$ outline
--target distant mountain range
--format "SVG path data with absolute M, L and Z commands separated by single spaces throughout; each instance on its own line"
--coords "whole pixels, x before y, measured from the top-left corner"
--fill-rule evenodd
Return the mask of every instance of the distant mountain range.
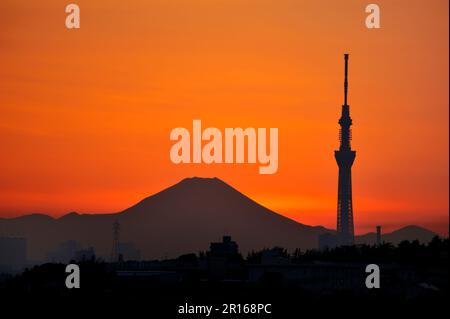
M 393 244 L 397 244 L 404 240 L 418 240 L 423 243 L 429 242 L 437 234 L 425 228 L 413 225 L 409 225 L 404 227 L 390 233 L 382 234 L 382 240 L 385 242 L 389 242 Z M 376 243 L 376 233 L 373 232 L 362 235 L 356 237 L 356 244 L 372 244 Z
M 112 227 L 116 220 L 120 223 L 121 233 L 121 241 L 133 243 L 141 252 L 142 259 L 154 259 L 175 257 L 185 253 L 208 250 L 210 242 L 217 241 L 225 234 L 231 235 L 245 255 L 248 251 L 269 247 L 279 246 L 292 250 L 296 248 L 307 249 L 318 247 L 318 235 L 333 231 L 320 226 L 315 227 L 304 225 L 274 212 L 260 205 L 221 180 L 216 178 L 188 178 L 152 196 L 121 212 L 113 214 L 84 214 L 70 213 L 57 219 L 41 214 L 35 214 L 9 219 L 0 219 L 0 236 L 19 236 L 27 239 L 28 251 L 28 259 L 37 261 L 44 260 L 47 253 L 56 249 L 59 244 L 68 240 L 75 240 L 85 246 L 93 246 L 98 255 L 105 258 L 109 257 L 112 247 Z M 383 240 L 397 243 L 402 240 L 412 240 L 417 239 L 424 242 L 429 241 L 435 234 L 428 230 L 415 226 L 408 226 L 397 231 L 383 235 Z M 371 233 L 356 237 L 357 243 L 375 243 L 375 234 Z

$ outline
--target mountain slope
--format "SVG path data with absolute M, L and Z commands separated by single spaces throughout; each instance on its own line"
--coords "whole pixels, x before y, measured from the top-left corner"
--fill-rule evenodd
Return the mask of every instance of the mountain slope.
M 305 249 L 317 247 L 317 236 L 327 230 L 322 227 L 312 227 L 301 224 L 273 212 L 258 204 L 219 179 L 213 178 L 189 178 L 158 193 L 117 214 L 93 215 L 71 213 L 58 219 L 45 216 L 27 216 L 11 219 L 0 220 L 0 234 L 27 238 L 30 259 L 42 261 L 47 253 L 55 249 L 61 242 L 73 239 L 78 241 L 83 245 L 92 245 L 100 256 L 108 257 L 112 247 L 112 225 L 117 219 L 121 227 L 121 241 L 134 243 L 141 251 L 142 258 L 151 258 L 174 257 L 184 253 L 208 249 L 210 242 L 220 240 L 224 234 L 229 234 L 237 241 L 243 253 L 256 249 L 278 245 L 290 249 L 301 248 Z
M 423 243 L 429 242 L 437 234 L 422 227 L 410 225 L 386 234 L 382 234 L 382 241 L 389 242 L 395 245 L 399 243 L 404 240 L 410 240 L 408 241 L 418 240 Z M 367 234 L 356 237 L 356 243 L 365 244 L 376 244 L 376 233 L 369 233 Z
M 206 250 L 211 241 L 217 241 L 224 234 L 228 234 L 235 238 L 244 252 L 249 250 L 278 245 L 291 249 L 296 247 L 311 248 L 317 246 L 317 236 L 326 230 L 321 227 L 313 227 L 305 226 L 271 211 L 253 201 L 219 179 L 210 179 L 192 178 L 183 180 L 180 183 L 142 201 L 136 205 L 122 212 L 119 220 L 123 226 L 125 236 L 131 236 L 127 229 L 137 230 L 141 236 L 133 238 L 140 247 L 146 247 L 146 251 L 151 251 L 153 256 L 164 252 L 162 246 L 169 252 L 181 253 L 189 251 Z M 159 245 L 152 245 L 151 241 L 157 241 Z M 163 243 L 159 240 L 164 237 Z
M 69 240 L 75 240 L 84 246 L 93 246 L 100 257 L 109 258 L 112 246 L 112 225 L 117 220 L 120 224 L 122 242 L 132 242 L 141 252 L 141 256 L 147 259 L 175 257 L 181 254 L 208 250 L 210 242 L 217 241 L 225 234 L 231 235 L 238 243 L 242 253 L 267 247 L 279 246 L 292 250 L 296 248 L 306 249 L 317 248 L 319 235 L 330 231 L 322 227 L 307 226 L 280 215 L 260 205 L 217 178 L 188 178 L 152 196 L 121 212 L 114 214 L 79 214 L 72 212 L 58 219 L 44 215 L 36 214 L 9 219 L 0 219 L 0 236 L 19 236 L 27 239 L 28 258 L 33 261 L 45 261 L 46 254 L 55 250 L 60 243 Z M 404 239 L 428 241 L 434 234 L 422 228 L 410 226 L 390 234 L 385 234 L 382 239 L 396 243 Z M 356 243 L 375 243 L 375 234 L 367 234 L 356 238 Z

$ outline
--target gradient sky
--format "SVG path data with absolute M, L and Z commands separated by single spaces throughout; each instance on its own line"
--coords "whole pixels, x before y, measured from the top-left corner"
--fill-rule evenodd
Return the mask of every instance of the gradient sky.
M 376 1 L 381 7 L 381 30 L 365 29 L 365 7 L 370 1 L 232 0 L 127 0 L 73 0 L 81 7 L 81 30 L 66 30 L 64 8 L 70 1 L 52 0 L 1 0 L 0 10 L 0 216 L 9 217 L 35 212 L 59 216 L 71 211 L 90 213 L 117 212 L 142 199 L 189 176 L 219 177 L 263 205 L 303 223 L 336 228 L 337 166 L 332 152 L 338 147 L 338 120 L 343 99 L 343 52 L 350 52 L 349 101 L 354 122 L 352 146 L 358 151 L 353 171 L 355 225 L 357 233 L 372 231 L 380 223 L 386 232 L 409 224 L 418 224 L 448 236 L 449 186 L 449 84 L 448 1 Z M 192 119 L 201 119 L 204 127 L 279 127 L 279 171 L 274 175 L 258 175 L 258 165 L 174 165 L 169 158 L 171 128 L 192 126 Z

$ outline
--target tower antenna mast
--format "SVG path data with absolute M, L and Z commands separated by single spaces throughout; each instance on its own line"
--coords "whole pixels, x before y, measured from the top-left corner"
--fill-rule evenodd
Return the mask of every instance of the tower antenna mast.
M 111 256 L 111 262 L 118 262 L 119 260 L 119 252 L 120 232 L 120 225 L 118 221 L 116 220 L 113 225 L 113 242 Z
M 344 105 L 349 105 L 347 104 L 348 88 L 348 62 L 349 54 L 345 53 L 347 54 L 344 54 L 345 65 L 345 69 L 344 86 Z

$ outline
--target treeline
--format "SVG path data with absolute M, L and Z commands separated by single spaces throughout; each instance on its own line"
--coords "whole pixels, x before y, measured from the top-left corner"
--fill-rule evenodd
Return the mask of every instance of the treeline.
M 436 236 L 427 244 L 422 244 L 418 241 L 403 241 L 397 245 L 389 243 L 384 243 L 380 245 L 365 245 L 343 246 L 330 249 L 320 250 L 309 250 L 303 251 L 297 248 L 291 255 L 286 249 L 279 247 L 257 251 L 253 251 L 248 254 L 246 258 L 247 262 L 257 263 L 261 262 L 264 254 L 271 254 L 279 257 L 288 259 L 292 262 L 296 263 L 313 261 L 336 262 L 403 262 L 407 263 L 411 262 L 418 263 L 437 263 L 448 262 L 449 242 L 448 238 L 444 239 Z

